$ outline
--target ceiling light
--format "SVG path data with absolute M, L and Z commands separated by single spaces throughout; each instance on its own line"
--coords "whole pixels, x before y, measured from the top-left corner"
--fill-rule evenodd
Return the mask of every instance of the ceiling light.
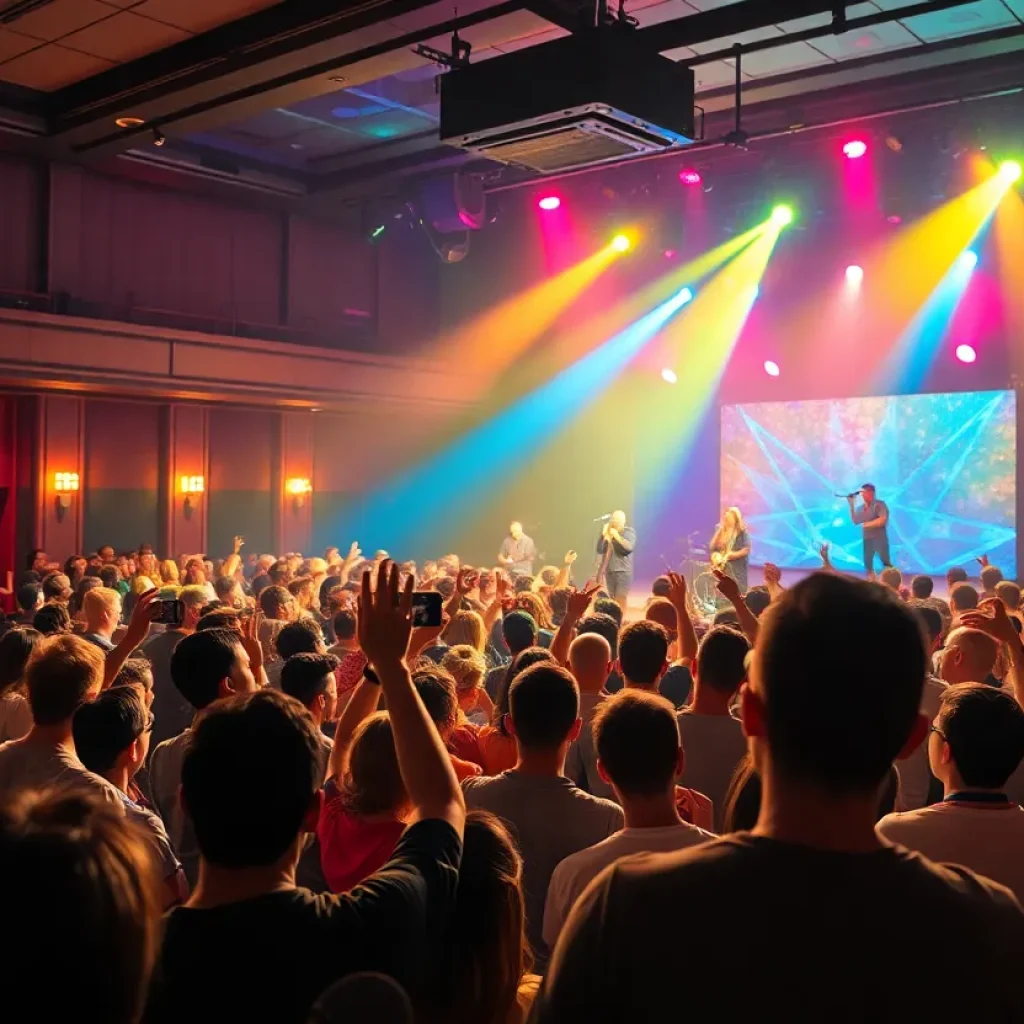
M 631 246 L 630 238 L 623 234 L 619 234 L 614 237 L 611 242 L 611 246 L 614 251 L 622 253 L 628 251 Z
M 124 116 L 115 119 L 115 124 L 121 128 L 128 128 L 137 127 L 143 125 L 145 121 L 141 118 L 132 116 Z
M 791 224 L 794 218 L 794 214 L 792 208 L 784 204 L 776 206 L 772 211 L 771 217 L 772 223 L 780 227 L 783 227 Z
M 542 210 L 548 212 L 559 209 L 561 202 L 560 198 L 555 195 L 549 195 L 541 198 L 538 203 L 538 207 Z
M 956 357 L 960 362 L 968 364 L 975 362 L 977 357 L 976 351 L 970 344 L 959 344 L 955 351 Z
M 772 377 L 779 377 L 781 372 L 778 364 L 771 360 L 766 360 L 763 365 L 765 373 Z
M 1020 179 L 1022 175 L 1022 168 L 1019 162 L 1010 160 L 1002 163 L 999 167 L 999 176 L 1009 183 L 1014 183 Z
M 702 184 L 702 177 L 699 171 L 693 168 L 685 168 L 679 172 L 679 180 L 685 185 L 694 186 Z
M 958 259 L 958 265 L 965 270 L 972 270 L 977 264 L 979 258 L 977 252 L 971 249 L 967 249 L 962 253 Z
M 670 368 L 662 368 L 661 375 L 662 380 L 669 384 L 676 384 L 678 380 L 676 373 Z
M 867 151 L 867 143 L 859 139 L 848 141 L 843 147 L 843 153 L 849 159 L 858 159 L 864 156 Z
M 846 280 L 849 284 L 854 285 L 860 284 L 863 280 L 864 274 L 863 268 L 858 265 L 851 265 L 846 268 L 845 274 Z

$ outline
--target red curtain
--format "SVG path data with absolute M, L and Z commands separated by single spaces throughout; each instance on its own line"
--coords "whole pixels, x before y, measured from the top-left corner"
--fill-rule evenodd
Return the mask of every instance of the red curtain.
M 17 499 L 17 399 L 13 396 L 0 396 L 0 589 L 8 589 L 8 579 L 17 577 L 15 562 Z M 0 597 L 0 604 L 6 613 L 14 610 L 13 594 L 2 593 Z

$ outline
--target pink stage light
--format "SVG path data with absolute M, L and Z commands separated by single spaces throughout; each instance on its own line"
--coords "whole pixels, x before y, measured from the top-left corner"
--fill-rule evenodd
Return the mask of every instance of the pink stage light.
M 956 358 L 961 362 L 966 364 L 970 364 L 975 362 L 977 358 L 976 350 L 969 344 L 959 344 L 955 351 Z
M 859 139 L 855 139 L 844 144 L 843 149 L 844 155 L 849 159 L 858 159 L 864 156 L 867 151 L 867 143 Z
M 548 212 L 559 209 L 561 202 L 560 197 L 553 195 L 541 197 L 538 203 L 538 207 L 542 210 Z
M 770 377 L 779 377 L 781 372 L 779 365 L 775 362 L 771 360 L 766 360 L 764 363 L 764 370 Z
M 663 252 L 663 257 L 669 260 L 674 259 L 677 255 L 677 251 L 674 249 L 665 249 Z
M 702 176 L 696 169 L 690 168 L 685 168 L 679 172 L 679 179 L 684 185 L 691 186 L 701 185 L 702 181 Z

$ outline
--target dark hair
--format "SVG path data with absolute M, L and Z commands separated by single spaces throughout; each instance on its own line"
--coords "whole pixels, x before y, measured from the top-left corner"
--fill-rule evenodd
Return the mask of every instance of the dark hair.
M 80 554 L 72 554 L 65 560 L 64 567 L 64 573 L 72 582 L 75 572 L 75 561 L 86 561 L 85 557 Z
M 771 603 L 771 596 L 766 585 L 758 585 L 750 588 L 744 596 L 744 601 L 749 609 L 755 616 L 760 617 Z
M 932 595 L 934 587 L 934 582 L 931 576 L 925 575 L 915 575 L 911 581 L 911 593 L 914 598 L 921 599 L 927 599 Z
M 326 692 L 329 677 L 336 669 L 339 663 L 338 659 L 332 655 L 324 653 L 300 652 L 289 657 L 281 668 L 280 685 L 282 692 L 295 699 L 308 708 L 317 697 Z
M 23 628 L 13 628 L 0 636 L 0 696 L 18 686 L 22 682 L 29 659 L 36 646 L 42 639 L 42 634 L 35 629 Z
M 7 793 L 0 807 L 0 858 L 7 881 L 4 893 L 4 928 L 18 937 L 4 949 L 4 969 L 8 977 L 18 979 L 21 1000 L 45 997 L 45 1009 L 31 1015 L 49 1020 L 74 1020 L 88 1007 L 87 1017 L 110 1024 L 133 1024 L 140 1019 L 151 973 L 158 952 L 161 932 L 162 882 L 149 844 L 139 831 L 126 825 L 121 808 L 92 791 L 55 788 Z M 57 920 L 62 940 L 75 952 L 62 960 L 57 984 L 52 959 L 40 952 L 52 946 Z M 11 1019 L 24 1016 L 13 1009 Z
M 233 576 L 220 576 L 215 579 L 213 585 L 216 596 L 222 600 L 230 596 L 238 585 Z
M 211 607 L 201 614 L 196 624 L 196 631 L 204 631 L 214 629 L 223 629 L 238 633 L 240 627 L 241 617 L 235 608 L 223 607 Z
M 739 831 L 749 831 L 756 826 L 760 811 L 762 789 L 760 776 L 755 770 L 749 754 L 745 754 L 736 767 L 730 780 L 724 799 L 723 826 L 723 834 Z
M 73 735 L 76 753 L 87 769 L 101 775 L 113 768 L 121 754 L 147 730 L 149 715 L 144 698 L 134 686 L 116 686 L 101 692 L 94 700 L 83 703 L 75 712 L 73 720 Z
M 938 610 L 930 605 L 918 604 L 910 606 L 932 644 L 941 637 L 943 629 L 942 617 Z
M 502 635 L 510 651 L 515 655 L 536 644 L 538 633 L 536 623 L 531 615 L 524 611 L 516 610 L 504 614 L 502 625 Z
M 955 583 L 949 591 L 949 602 L 952 610 L 960 612 L 977 608 L 979 603 L 979 595 L 976 589 L 968 583 Z
M 358 622 L 356 614 L 353 610 L 346 608 L 342 608 L 335 615 L 333 619 L 333 628 L 335 637 L 339 641 L 353 639 L 356 635 L 358 626 Z
M 983 588 L 987 591 L 993 591 L 998 584 L 1003 580 L 1003 573 L 998 567 L 990 565 L 982 568 L 980 578 Z
M 958 772 L 967 786 L 974 788 L 1001 789 L 1024 758 L 1024 712 L 1011 694 L 983 683 L 966 683 L 947 687 L 942 694 L 938 716 L 945 740 L 949 745 Z
M 583 617 L 577 624 L 577 635 L 588 633 L 594 633 L 603 637 L 608 641 L 613 660 L 617 657 L 619 640 L 619 625 L 613 617 L 604 613 L 593 613 Z
M 568 603 L 570 592 L 570 588 L 566 587 L 555 587 L 548 595 L 548 603 L 550 607 L 553 622 L 559 626 L 563 620 L 568 609 Z
M 278 618 L 280 612 L 294 603 L 294 598 L 285 587 L 274 585 L 265 587 L 260 593 L 258 600 L 260 608 L 265 616 L 269 618 Z
M 130 657 L 122 665 L 112 683 L 112 687 L 127 686 L 140 687 L 146 691 L 152 691 L 154 687 L 153 669 L 151 664 L 145 657 Z
M 74 593 L 69 600 L 69 612 L 74 615 L 81 611 L 85 594 L 94 589 L 101 587 L 102 583 L 98 577 L 91 575 L 85 575 L 78 583 Z
M 98 690 L 103 678 L 104 655 L 98 647 L 70 633 L 40 639 L 33 651 L 25 670 L 25 683 L 33 719 L 36 725 L 54 725 L 68 722 L 77 708 L 93 689 Z
M 522 574 L 514 577 L 513 584 L 513 591 L 515 595 L 531 591 L 535 581 L 534 575 Z
M 708 631 L 700 642 L 696 658 L 696 676 L 701 686 L 707 686 L 720 693 L 730 695 L 734 694 L 746 678 L 746 657 L 750 650 L 749 642 L 742 633 L 728 626 L 715 626 Z
M 893 761 L 909 737 L 918 714 L 927 665 L 924 637 L 916 617 L 891 591 L 837 575 L 815 573 L 788 590 L 766 612 L 755 654 L 755 681 L 765 708 L 765 726 L 773 763 L 783 775 L 837 794 L 874 792 L 886 776 Z
M 1009 610 L 1014 611 L 1019 609 L 1021 602 L 1021 588 L 1017 583 L 1010 581 L 1004 580 L 996 585 L 995 589 L 996 593 L 999 598 Z
M 663 794 L 674 784 L 680 744 L 678 725 L 674 709 L 666 699 L 658 695 L 634 689 L 624 689 L 598 705 L 592 724 L 595 747 L 600 761 L 615 787 L 627 796 L 651 796 Z
M 598 614 L 604 614 L 608 615 L 616 621 L 617 625 L 621 628 L 623 620 L 623 611 L 620 605 L 613 599 L 606 597 L 599 597 L 593 602 L 592 609 L 593 613 Z
M 343 783 L 341 794 L 345 806 L 351 813 L 363 816 L 397 811 L 407 804 L 408 796 L 399 765 L 389 716 L 387 712 L 377 712 L 361 723 L 354 733 L 348 757 L 348 771 Z
M 200 852 L 207 862 L 228 868 L 272 865 L 279 860 L 296 839 L 317 790 L 322 770 L 321 745 L 310 713 L 294 699 L 269 688 L 223 700 L 203 715 L 192 729 L 183 761 L 181 779 L 183 804 L 192 823 Z M 239 777 L 245 778 L 245 786 L 237 786 Z M 232 792 L 231 800 L 223 799 L 226 792 Z M 178 644 L 178 649 L 191 638 L 187 637 Z M 210 632 L 193 636 L 212 636 Z
M 659 575 L 653 580 L 651 588 L 652 596 L 663 598 L 668 598 L 671 592 L 671 581 L 667 575 Z
M 548 649 L 537 646 L 531 646 L 515 655 L 508 665 L 499 685 L 493 711 L 492 722 L 504 736 L 509 736 L 505 722 L 505 717 L 509 712 L 509 694 L 511 686 L 518 674 L 534 664 L 555 661 Z
M 458 700 L 457 689 L 454 677 L 444 669 L 438 666 L 433 666 L 428 669 L 412 672 L 412 681 L 431 719 L 441 734 L 454 727 L 458 717 Z
M 966 570 L 961 567 L 955 567 L 948 569 L 946 574 L 947 584 L 951 589 L 954 584 L 961 582 L 967 582 L 968 576 Z
M 575 680 L 567 670 L 555 664 L 533 664 L 518 675 L 509 687 L 509 709 L 519 746 L 525 749 L 544 750 L 559 746 L 566 741 L 579 715 L 579 692 Z
M 121 574 L 116 565 L 110 564 L 106 564 L 100 568 L 99 575 L 104 587 L 116 589 L 116 585 L 121 579 Z
M 26 557 L 26 570 L 32 570 L 35 562 L 38 556 L 45 553 L 45 549 L 30 549 Z
M 70 590 L 70 580 L 64 574 L 58 573 L 51 573 L 43 579 L 41 586 L 44 601 L 49 601 L 58 600 L 63 597 L 65 590 Z M 57 582 L 61 580 L 67 580 L 68 584 L 67 586 L 62 582 Z
M 619 638 L 618 661 L 624 679 L 633 684 L 647 686 L 655 684 L 664 671 L 667 659 L 669 640 L 668 632 L 658 623 L 644 620 L 629 624 L 621 632 Z
M 323 638 L 319 627 L 313 619 L 307 616 L 303 617 L 284 626 L 278 633 L 276 639 L 276 645 L 279 656 L 286 660 L 298 653 L 318 653 L 323 647 Z
M 19 609 L 26 611 L 34 610 L 42 594 L 42 587 L 37 583 L 26 583 L 16 587 L 16 601 Z
M 238 658 L 240 639 L 238 633 L 225 629 L 209 629 L 183 637 L 174 648 L 170 662 L 170 674 L 175 687 L 194 709 L 201 710 L 218 699 L 221 681 L 230 675 Z
M 511 1021 L 520 983 L 532 966 L 532 956 L 525 935 L 525 902 L 522 884 L 523 860 L 508 828 L 498 817 L 486 811 L 476 810 L 467 813 L 456 897 L 439 950 L 440 964 L 428 983 L 426 1020 L 458 1024 Z
M 31 625 L 43 635 L 50 635 L 70 632 L 72 625 L 72 621 L 66 605 L 56 603 L 44 605 L 36 611 Z
M 716 611 L 712 619 L 712 626 L 722 626 L 739 627 L 739 620 L 737 612 L 732 608 L 723 608 Z
M 267 574 L 273 586 L 281 585 L 287 579 L 289 574 L 288 561 L 285 559 L 277 559 L 267 570 Z

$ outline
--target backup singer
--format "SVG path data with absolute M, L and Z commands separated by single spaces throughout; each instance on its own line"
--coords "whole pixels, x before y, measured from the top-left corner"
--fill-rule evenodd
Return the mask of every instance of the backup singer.
M 751 545 L 746 525 L 738 507 L 733 506 L 727 509 L 710 542 L 713 564 L 724 571 L 736 581 L 742 595 L 748 591 L 748 570 Z
M 614 600 L 625 610 L 629 592 L 633 577 L 633 556 L 636 540 L 636 531 L 631 527 L 626 525 L 626 515 L 622 510 L 616 510 L 605 525 L 597 541 L 596 550 L 601 559 L 600 567 L 597 575 L 597 582 L 606 586 L 610 597 Z

